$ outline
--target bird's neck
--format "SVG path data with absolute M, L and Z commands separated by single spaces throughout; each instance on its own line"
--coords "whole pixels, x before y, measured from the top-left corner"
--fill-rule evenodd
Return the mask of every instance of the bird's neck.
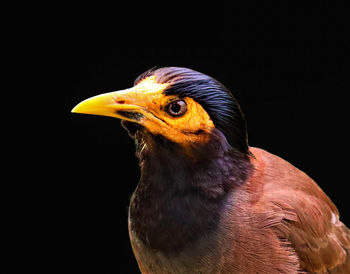
M 166 253 L 180 251 L 192 241 L 195 241 L 198 235 L 209 230 L 215 230 L 220 214 L 220 208 L 224 206 L 227 194 L 232 191 L 238 186 L 244 183 L 251 169 L 249 157 L 230 147 L 221 133 L 214 134 L 208 143 L 193 147 L 189 153 L 180 146 L 165 140 L 160 140 L 149 142 L 140 142 L 137 155 L 140 157 L 141 179 L 131 200 L 129 216 L 131 224 L 131 228 L 140 240 L 148 244 L 152 248 Z

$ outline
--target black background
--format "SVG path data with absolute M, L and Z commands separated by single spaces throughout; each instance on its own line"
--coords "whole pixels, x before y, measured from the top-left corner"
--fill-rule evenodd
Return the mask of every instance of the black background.
M 185 6 L 158 7 L 151 4 L 128 6 L 117 8 L 86 6 L 70 9 L 68 23 L 62 18 L 60 22 L 65 24 L 62 49 L 58 50 L 66 62 L 58 75 L 65 88 L 59 92 L 64 95 L 63 108 L 64 121 L 62 135 L 64 160 L 59 165 L 66 178 L 59 187 L 62 194 L 60 203 L 63 220 L 61 227 L 64 238 L 64 257 L 75 266 L 70 269 L 77 273 L 137 273 L 138 269 L 129 242 L 127 228 L 127 209 L 130 197 L 137 184 L 139 177 L 138 163 L 134 155 L 134 144 L 120 125 L 120 121 L 113 118 L 71 114 L 70 110 L 83 99 L 105 92 L 129 88 L 137 75 L 154 66 L 182 66 L 194 69 L 214 77 L 230 89 L 240 103 L 246 118 L 250 145 L 262 148 L 287 160 L 310 175 L 336 204 L 345 224 L 350 225 L 348 194 L 348 100 L 349 80 L 347 71 L 348 33 L 344 24 L 345 13 L 342 6 L 333 7 L 324 2 L 312 7 L 297 7 L 287 4 L 263 4 L 244 7 L 231 6 L 213 7 L 209 4 L 190 8 Z

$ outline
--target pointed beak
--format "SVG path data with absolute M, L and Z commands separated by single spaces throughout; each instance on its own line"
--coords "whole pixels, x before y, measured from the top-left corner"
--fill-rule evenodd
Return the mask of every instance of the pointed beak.
M 106 93 L 89 98 L 81 102 L 73 108 L 71 112 L 76 113 L 88 114 L 106 116 L 113 117 L 134 122 L 140 121 L 144 117 L 143 112 L 142 101 L 138 102 L 138 95 L 136 91 L 132 88 L 124 90 Z

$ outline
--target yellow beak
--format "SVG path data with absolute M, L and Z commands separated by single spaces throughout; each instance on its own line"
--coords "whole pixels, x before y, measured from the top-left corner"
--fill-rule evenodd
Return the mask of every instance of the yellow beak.
M 71 112 L 75 113 L 79 113 L 97 115 L 108 116 L 131 121 L 135 122 L 140 120 L 143 116 L 142 112 L 143 108 L 137 104 L 141 102 L 136 102 L 138 97 L 134 89 L 130 88 L 125 90 L 106 93 L 89 98 L 81 102 L 73 108 Z

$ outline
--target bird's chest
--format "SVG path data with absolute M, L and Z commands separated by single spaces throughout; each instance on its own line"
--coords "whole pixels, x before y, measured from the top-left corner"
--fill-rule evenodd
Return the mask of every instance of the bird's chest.
M 129 222 L 130 228 L 135 232 L 139 239 L 152 248 L 166 253 L 179 252 L 196 240 L 203 233 L 215 230 L 218 222 L 220 203 L 216 201 L 214 202 L 205 199 L 194 189 L 176 193 L 160 195 L 156 194 L 147 194 L 135 192 L 131 200 L 129 211 Z
M 218 225 L 221 202 L 207 200 L 200 195 L 196 190 L 189 190 L 182 193 L 182 195 L 167 195 L 154 197 L 149 193 L 145 195 L 136 191 L 131 200 L 129 211 L 129 233 L 132 246 L 141 270 L 142 266 L 153 273 L 172 273 L 175 268 L 177 273 L 188 273 L 199 272 L 204 266 L 207 270 L 215 259 L 210 257 L 215 253 L 216 245 L 218 241 L 214 239 Z
M 225 242 L 218 239 L 219 232 L 215 230 L 211 231 L 202 232 L 199 227 L 191 229 L 187 227 L 180 228 L 178 225 L 173 228 L 169 226 L 165 230 L 154 228 L 156 233 L 152 234 L 148 229 L 148 235 L 144 236 L 147 238 L 141 238 L 140 233 L 133 224 L 133 220 L 129 217 L 129 234 L 132 248 L 138 263 L 141 273 L 220 273 L 219 268 L 221 264 L 218 262 L 224 253 L 225 247 Z M 158 218 L 159 226 L 165 225 L 166 221 L 161 217 Z
M 182 249 L 182 251 L 178 253 L 166 253 L 152 248 L 141 240 L 132 228 L 129 228 L 129 232 L 132 248 L 139 266 L 141 273 L 213 273 L 220 273 L 218 267 L 221 264 L 217 261 L 222 257 L 223 252 L 222 245 L 219 249 L 215 244 L 217 242 L 209 239 L 214 235 L 207 235 L 205 238 L 206 242 L 199 240 L 198 242 L 192 243 Z

